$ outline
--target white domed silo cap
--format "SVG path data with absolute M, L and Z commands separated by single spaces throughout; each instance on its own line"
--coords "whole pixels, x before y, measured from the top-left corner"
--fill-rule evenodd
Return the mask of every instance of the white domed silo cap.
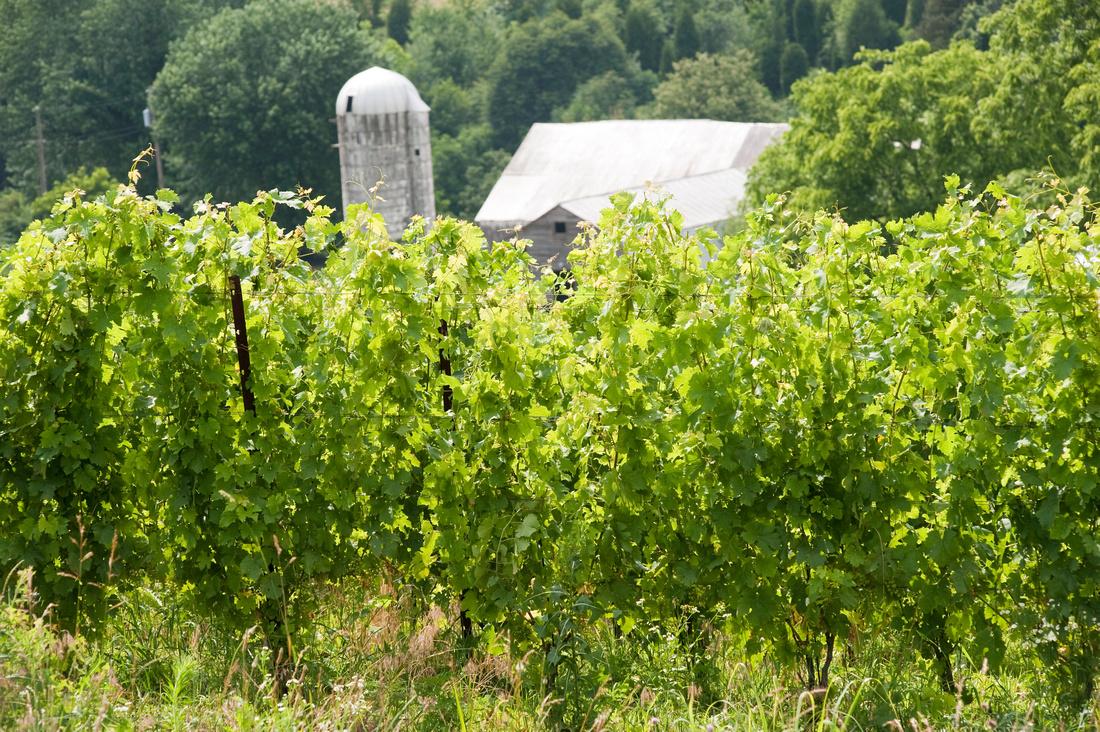
M 341 88 L 336 101 L 336 115 L 354 114 L 365 115 L 388 114 L 404 112 L 426 112 L 430 109 L 421 98 L 414 85 L 405 76 L 393 71 L 376 66 L 367 69 L 350 78 Z

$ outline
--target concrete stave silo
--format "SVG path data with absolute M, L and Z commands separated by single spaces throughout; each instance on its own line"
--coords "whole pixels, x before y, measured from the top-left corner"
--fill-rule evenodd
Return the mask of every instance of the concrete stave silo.
M 412 83 L 401 74 L 379 67 L 371 67 L 350 78 L 340 90 L 336 102 L 336 115 L 344 216 L 349 205 L 368 201 L 371 197 L 370 190 L 381 179 L 384 183 L 377 193 L 381 200 L 375 200 L 375 210 L 381 213 L 391 237 L 398 239 L 413 214 L 419 214 L 430 220 L 436 216 L 432 173 L 429 110 Z

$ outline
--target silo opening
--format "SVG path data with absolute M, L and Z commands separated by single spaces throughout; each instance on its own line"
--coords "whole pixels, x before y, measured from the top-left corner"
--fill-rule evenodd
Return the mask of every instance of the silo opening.
M 346 102 L 346 113 L 352 113 L 353 97 L 352 95 L 348 95 Z

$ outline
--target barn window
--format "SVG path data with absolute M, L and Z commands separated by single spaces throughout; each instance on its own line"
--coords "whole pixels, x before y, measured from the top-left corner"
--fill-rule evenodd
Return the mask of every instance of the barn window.
M 351 113 L 352 111 L 353 99 L 353 95 L 348 95 L 346 102 L 346 113 Z
M 564 234 L 566 231 L 566 226 L 565 222 L 559 222 L 554 222 L 554 232 L 558 234 Z

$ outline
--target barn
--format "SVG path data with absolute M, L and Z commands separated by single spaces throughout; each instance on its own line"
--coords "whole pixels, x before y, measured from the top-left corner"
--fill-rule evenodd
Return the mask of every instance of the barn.
M 718 225 L 734 216 L 743 197 L 747 172 L 765 148 L 787 129 L 786 123 L 744 123 L 708 120 L 611 120 L 575 123 L 534 123 L 474 219 L 490 240 L 498 241 L 518 236 L 532 241 L 529 251 L 539 262 L 560 270 L 566 266 L 565 255 L 582 222 L 595 223 L 612 194 L 624 191 L 648 194 L 657 191 L 671 196 L 670 205 L 683 213 L 686 231 Z

